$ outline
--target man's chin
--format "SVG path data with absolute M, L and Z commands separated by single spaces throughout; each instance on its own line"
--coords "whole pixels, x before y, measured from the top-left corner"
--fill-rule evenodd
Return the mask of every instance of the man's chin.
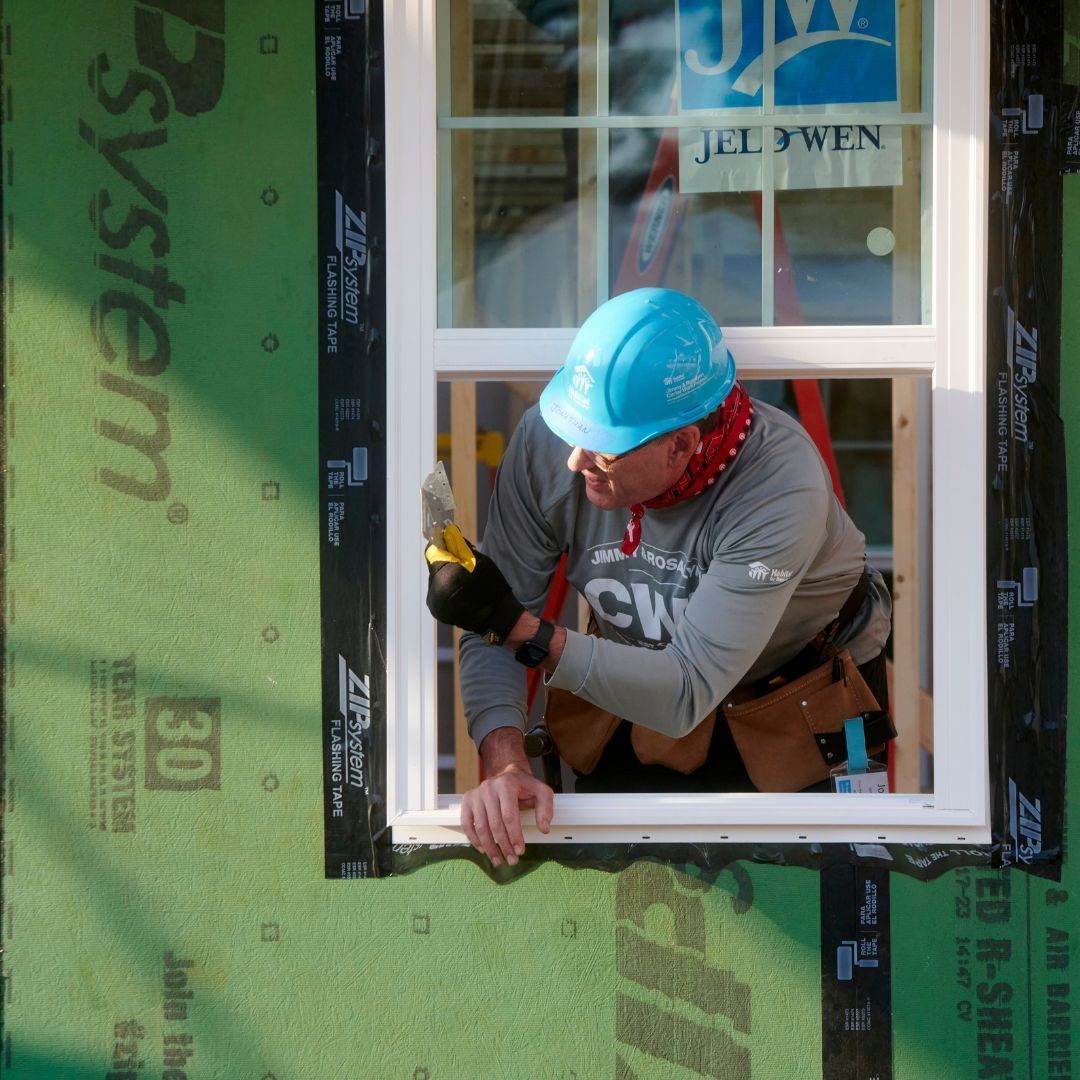
M 620 508 L 620 502 L 609 488 L 593 488 L 586 482 L 585 487 L 588 500 L 596 507 L 603 510 L 614 510 Z

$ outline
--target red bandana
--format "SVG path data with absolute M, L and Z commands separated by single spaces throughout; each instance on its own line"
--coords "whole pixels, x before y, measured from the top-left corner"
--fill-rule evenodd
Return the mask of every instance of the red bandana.
M 698 494 L 714 483 L 729 466 L 748 435 L 754 410 L 750 399 L 741 383 L 736 382 L 724 402 L 716 428 L 704 438 L 691 458 L 683 475 L 671 489 L 646 503 L 631 504 L 631 516 L 621 548 L 624 555 L 634 555 L 641 538 L 641 523 L 646 508 L 667 508 L 684 499 Z

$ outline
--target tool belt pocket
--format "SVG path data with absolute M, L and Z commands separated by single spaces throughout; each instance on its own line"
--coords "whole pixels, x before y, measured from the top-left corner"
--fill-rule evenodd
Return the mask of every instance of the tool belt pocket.
M 564 690 L 548 688 L 544 722 L 560 757 L 581 774 L 589 774 L 595 769 L 607 744 L 613 737 L 623 719 Z M 688 734 L 680 738 L 673 738 L 636 724 L 631 724 L 631 744 L 637 758 L 645 765 L 657 764 L 685 773 L 691 772 L 703 765 L 707 757 L 715 724 L 714 712 Z M 590 615 L 587 633 L 600 637 L 594 617 Z
M 589 774 L 598 764 L 604 748 L 613 736 L 622 719 L 564 690 L 548 688 L 544 722 L 560 757 L 580 773 Z
M 846 760 L 844 721 L 869 713 L 866 735 L 868 753 L 877 753 L 896 733 L 888 714 L 882 710 L 846 649 L 801 677 L 755 699 L 739 704 L 728 698 L 719 708 L 727 722 L 754 787 L 765 792 L 798 791 L 827 779 L 831 769 Z
M 589 774 L 595 769 L 607 744 L 623 719 L 563 690 L 549 688 L 544 722 L 560 757 L 580 773 Z M 715 712 L 687 735 L 680 738 L 672 738 L 636 724 L 631 724 L 631 743 L 637 757 L 644 764 L 656 764 L 685 773 L 692 772 L 703 764 L 707 756 L 715 723 Z
M 685 736 L 674 738 L 634 723 L 631 729 L 631 744 L 638 759 L 645 765 L 659 765 L 683 773 L 690 773 L 702 766 L 707 758 L 715 725 L 716 715 L 714 711 Z
M 844 721 L 864 715 L 868 753 L 877 753 L 896 733 L 888 713 L 882 710 L 846 649 L 798 678 L 761 696 L 746 700 L 745 691 L 722 701 L 720 710 L 728 724 L 751 781 L 758 790 L 767 792 L 798 791 L 827 779 L 831 769 L 846 760 Z M 560 757 L 582 774 L 593 772 L 622 719 L 564 690 L 549 688 L 545 723 Z M 645 765 L 659 765 L 687 774 L 704 765 L 710 748 L 717 714 L 713 712 L 685 737 L 673 738 L 636 724 L 631 728 L 631 744 L 638 759 Z

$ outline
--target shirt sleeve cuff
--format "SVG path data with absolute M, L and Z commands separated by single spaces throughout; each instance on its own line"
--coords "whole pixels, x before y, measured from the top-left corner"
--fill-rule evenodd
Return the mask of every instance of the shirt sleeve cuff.
M 524 732 L 525 728 L 525 717 L 521 710 L 511 705 L 500 705 L 490 707 L 482 711 L 472 722 L 469 727 L 470 735 L 478 748 L 486 736 L 492 731 L 501 727 L 514 727 Z
M 573 630 L 567 629 L 561 657 L 553 673 L 545 678 L 545 684 L 553 688 L 566 690 L 575 694 L 581 691 L 591 671 L 596 647 L 596 638 L 591 635 L 585 635 Z

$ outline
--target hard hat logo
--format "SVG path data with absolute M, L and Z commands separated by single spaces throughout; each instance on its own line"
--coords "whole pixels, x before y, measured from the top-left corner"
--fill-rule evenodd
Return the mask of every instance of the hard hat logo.
M 707 375 L 699 370 L 688 379 L 685 371 L 673 379 L 667 390 L 666 399 L 669 405 L 674 405 L 694 396 L 707 381 Z
M 666 391 L 666 399 L 669 404 L 680 401 L 707 381 L 708 375 L 702 368 L 698 342 L 683 338 L 679 342 L 679 350 L 669 363 L 668 374 L 663 380 Z
M 703 418 L 721 404 L 735 383 L 735 365 L 724 343 L 721 329 L 702 305 L 689 296 L 669 289 L 643 288 L 616 297 L 603 304 L 585 321 L 572 343 L 566 361 L 541 394 L 540 409 L 545 422 L 560 438 L 598 453 L 622 454 L 664 433 Z
M 580 408 L 586 410 L 590 409 L 589 394 L 590 390 L 595 384 L 595 380 L 585 365 L 579 364 L 574 368 L 574 372 L 568 392 L 569 399 Z

